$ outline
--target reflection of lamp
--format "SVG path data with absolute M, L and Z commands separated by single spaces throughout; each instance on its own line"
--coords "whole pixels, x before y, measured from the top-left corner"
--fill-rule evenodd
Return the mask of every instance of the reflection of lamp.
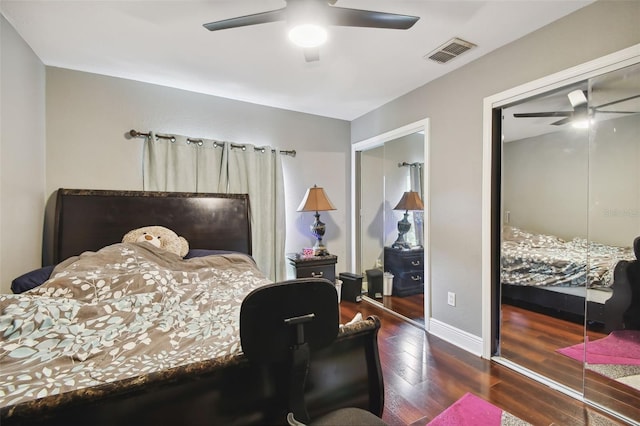
M 392 248 L 405 249 L 409 249 L 410 245 L 405 241 L 404 236 L 411 228 L 411 224 L 407 219 L 409 210 L 415 211 L 416 210 L 424 210 L 424 205 L 417 192 L 413 191 L 405 192 L 400 200 L 393 210 L 405 210 L 404 217 L 397 223 L 398 235 L 397 240 L 393 243 Z
M 315 220 L 310 229 L 317 240 L 314 246 L 314 255 L 319 256 L 328 255 L 328 252 L 326 248 L 323 244 L 322 239 L 325 233 L 325 224 L 319 220 L 319 211 L 323 211 L 336 210 L 327 197 L 323 189 L 314 185 L 314 187 L 307 189 L 306 193 L 302 201 L 297 210 L 298 212 L 311 211 L 315 211 Z

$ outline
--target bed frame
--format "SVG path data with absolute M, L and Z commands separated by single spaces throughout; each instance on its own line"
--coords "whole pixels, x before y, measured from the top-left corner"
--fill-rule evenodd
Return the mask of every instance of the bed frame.
M 563 293 L 532 286 L 522 286 L 506 284 L 501 285 L 502 302 L 574 322 L 585 323 L 585 297 L 577 295 Z M 631 289 L 627 281 L 619 278 L 620 273 L 617 267 L 614 273 L 614 282 L 611 287 L 612 296 L 603 303 L 599 303 L 592 301 L 586 301 L 586 323 L 588 327 L 607 333 L 617 329 L 623 329 L 623 317 L 631 304 Z
M 185 237 L 192 249 L 215 249 L 235 251 L 252 255 L 249 199 L 247 194 L 212 194 L 168 192 L 119 191 L 59 189 L 56 198 L 54 226 L 53 256 L 54 264 L 87 250 L 94 251 L 111 244 L 121 242 L 123 236 L 130 230 L 145 226 L 156 225 L 164 226 L 171 229 L 179 235 Z
M 181 366 L 171 369 L 0 408 L 0 424 L 5 425 L 79 424 L 104 425 L 128 424 L 149 425 L 275 424 L 283 422 L 282 413 L 286 411 L 286 401 L 279 400 L 277 390 L 287 385 L 288 373 L 277 369 L 265 370 L 252 364 L 241 354 Z M 248 195 L 85 190 L 59 189 L 57 195 L 53 253 L 56 262 L 88 250 L 95 250 L 119 241 L 128 230 L 147 225 L 160 225 L 169 227 L 188 240 L 191 248 L 229 250 L 251 253 L 250 212 Z M 330 347 L 313 354 L 305 394 L 308 410 L 312 418 L 342 407 L 360 407 L 381 417 L 384 404 L 384 389 L 376 336 L 381 324 L 375 316 L 341 329 L 337 339 Z

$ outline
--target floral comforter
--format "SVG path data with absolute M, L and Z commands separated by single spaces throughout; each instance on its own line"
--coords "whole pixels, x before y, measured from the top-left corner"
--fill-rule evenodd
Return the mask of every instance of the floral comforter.
M 147 243 L 123 244 L 107 246 L 97 252 L 88 252 L 59 264 L 49 280 L 40 287 L 19 295 L 0 295 L 0 407 L 71 390 L 91 386 L 240 352 L 239 325 L 239 311 L 242 300 L 250 291 L 269 282 L 257 268 L 250 257 L 240 254 L 209 256 L 184 260 L 171 253 L 159 250 Z
M 631 260 L 635 258 L 631 247 L 617 247 L 591 242 L 581 238 L 576 238 L 566 241 L 556 236 L 530 233 L 514 227 L 505 226 L 503 230 L 503 238 L 501 254 L 501 266 L 500 275 L 502 283 L 514 285 L 543 286 L 571 286 L 608 287 L 613 283 L 613 272 L 616 264 L 621 260 Z

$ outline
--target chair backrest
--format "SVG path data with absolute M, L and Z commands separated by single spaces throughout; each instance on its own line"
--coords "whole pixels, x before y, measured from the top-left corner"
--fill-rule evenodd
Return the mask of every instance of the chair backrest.
M 314 318 L 303 324 L 304 332 L 304 340 L 312 351 L 328 346 L 336 339 L 339 329 L 339 317 L 337 293 L 333 284 L 326 279 L 309 278 L 286 281 L 267 285 L 254 290 L 245 298 L 241 306 L 240 319 L 240 337 L 243 351 L 250 361 L 265 363 L 286 361 L 290 355 L 292 347 L 297 341 L 297 326 L 285 324 L 285 320 L 312 314 Z
M 294 419 L 294 424 L 299 421 L 306 423 L 309 419 L 304 396 L 306 381 L 309 369 L 311 351 L 329 346 L 336 339 L 339 329 L 339 315 L 336 289 L 332 283 L 324 279 L 309 278 L 288 281 L 267 285 L 256 289 L 246 296 L 241 306 L 240 319 L 240 335 L 243 352 L 251 362 L 266 364 L 280 364 L 288 366 L 287 389 L 288 420 Z
M 623 315 L 625 329 L 640 330 L 640 237 L 635 238 L 633 246 L 636 259 L 629 262 L 625 265 L 626 273 L 626 277 L 628 281 L 628 285 L 630 290 L 630 305 Z
M 605 325 L 604 332 L 610 332 L 617 329 L 640 330 L 640 237 L 636 237 L 633 244 L 634 252 L 637 259 L 628 261 L 624 260 L 618 262 L 615 267 L 613 283 L 611 287 L 613 294 L 606 302 L 604 307 L 605 319 Z

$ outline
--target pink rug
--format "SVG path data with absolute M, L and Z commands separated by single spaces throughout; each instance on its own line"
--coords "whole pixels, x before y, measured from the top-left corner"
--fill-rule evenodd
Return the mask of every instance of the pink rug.
M 440 414 L 430 422 L 426 426 L 499 426 L 503 424 L 516 425 L 525 425 L 529 424 L 482 399 L 470 393 L 466 394 Z
M 634 365 L 640 365 L 640 331 L 634 330 L 621 330 L 614 331 L 604 338 L 593 341 L 587 343 L 586 360 L 588 364 L 611 364 Z M 575 345 L 557 350 L 557 352 L 582 362 L 585 356 L 584 343 Z

